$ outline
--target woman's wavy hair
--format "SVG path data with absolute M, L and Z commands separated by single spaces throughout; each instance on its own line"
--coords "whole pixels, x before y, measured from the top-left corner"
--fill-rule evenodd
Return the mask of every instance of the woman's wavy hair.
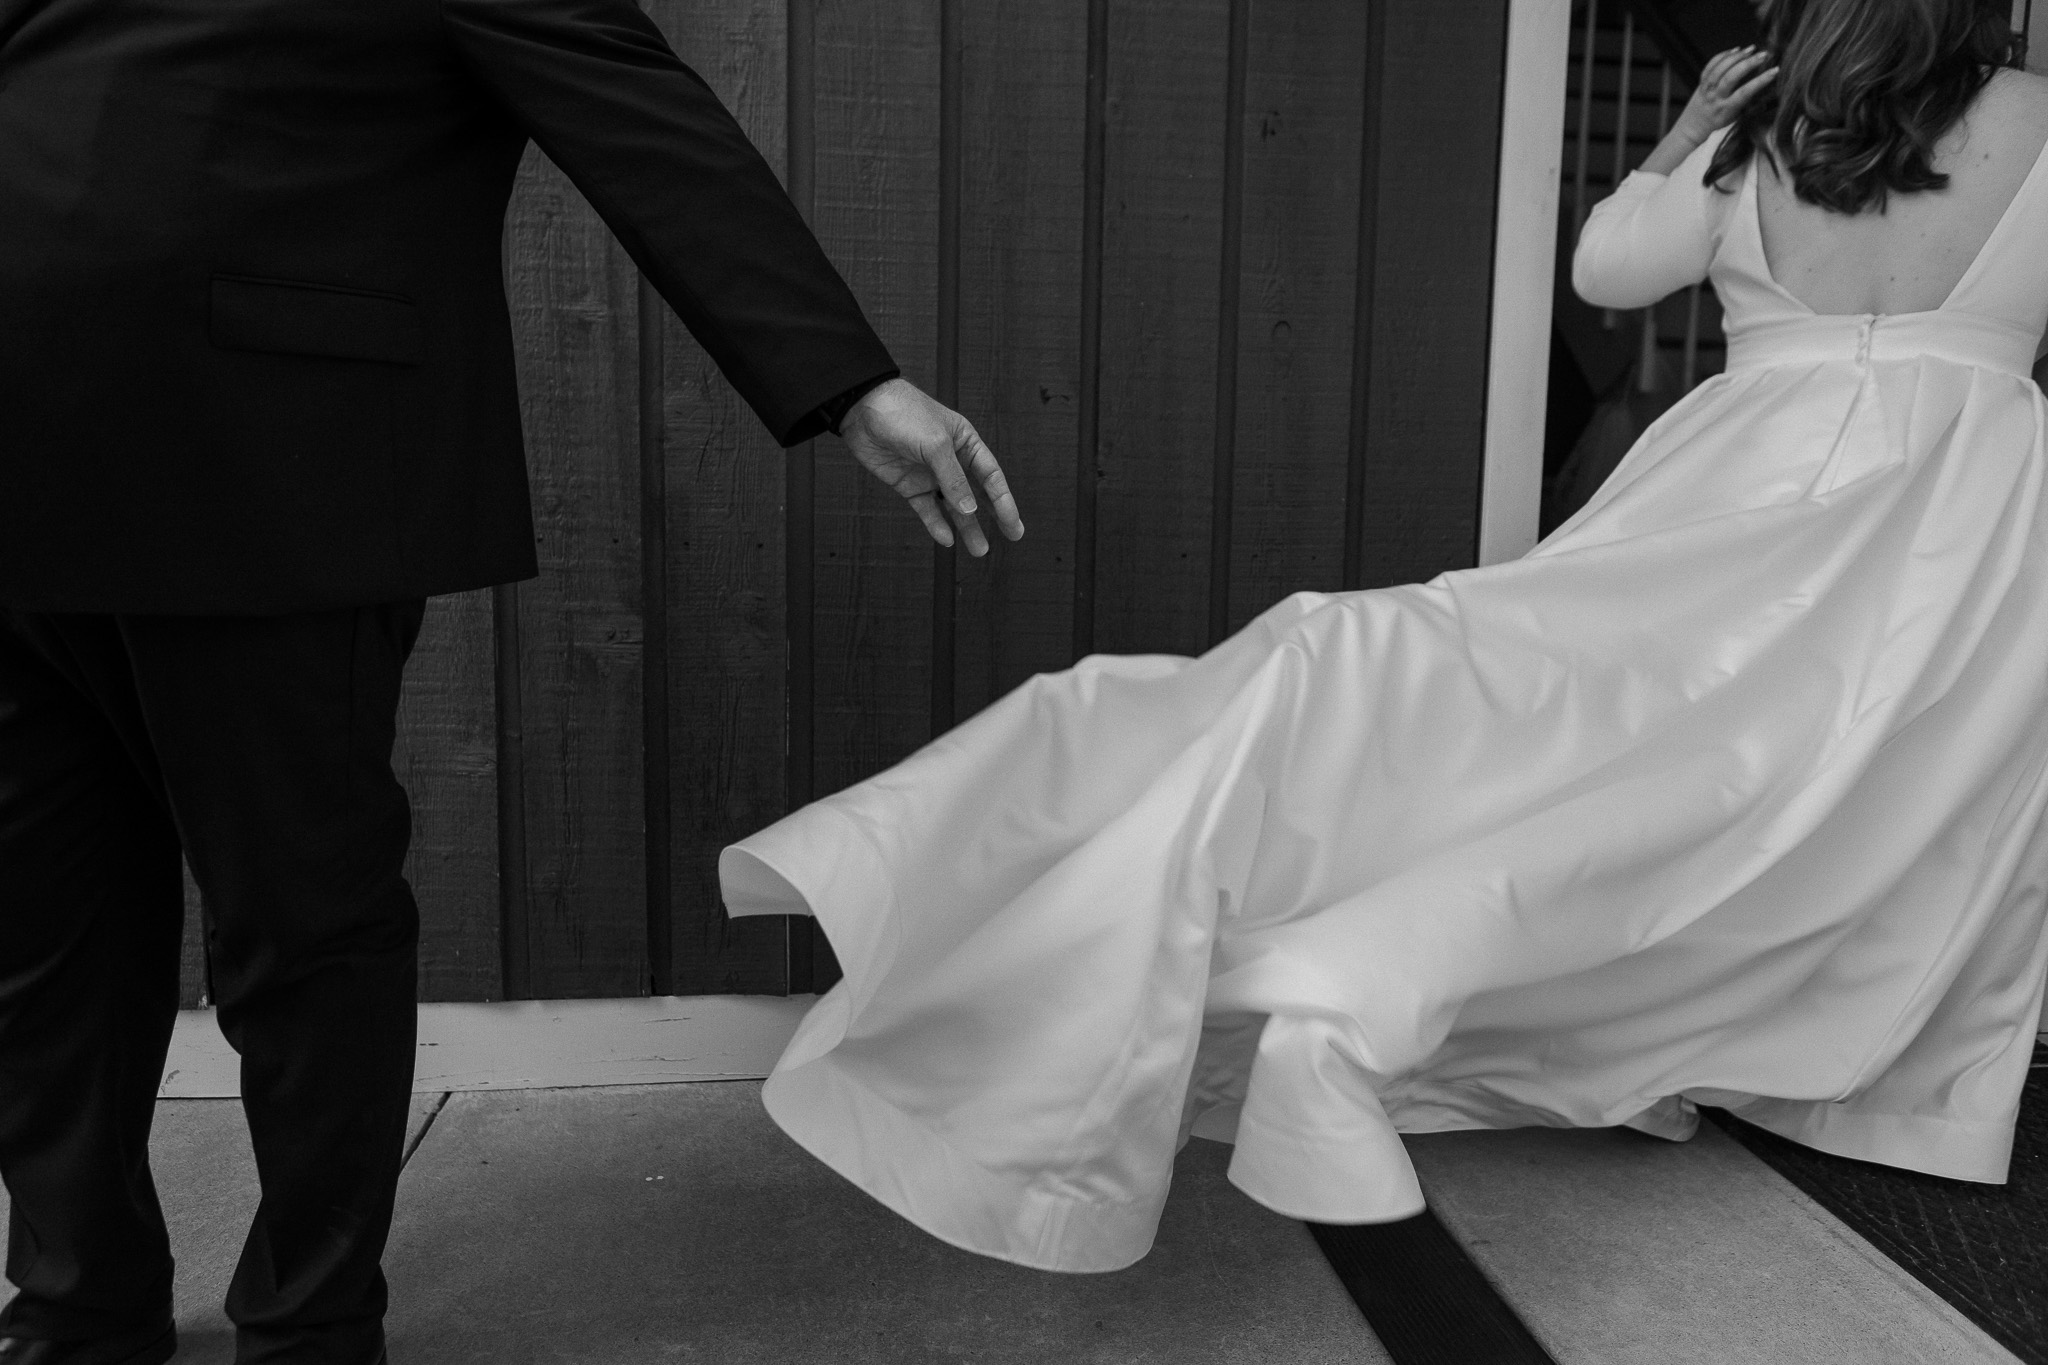
M 1781 73 L 1740 112 L 1707 169 L 1706 182 L 1722 189 L 1759 151 L 1791 179 L 1797 198 L 1846 215 L 1886 206 L 1890 194 L 1945 188 L 1950 177 L 1932 168 L 1936 143 L 1956 124 L 1998 67 L 2020 64 L 2024 41 L 2011 30 L 2011 0 L 1774 0 L 1766 17 L 1766 46 Z

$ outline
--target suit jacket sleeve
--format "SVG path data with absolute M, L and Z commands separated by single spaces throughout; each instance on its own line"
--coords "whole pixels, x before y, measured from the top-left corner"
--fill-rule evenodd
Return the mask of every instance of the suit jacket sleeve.
M 789 445 L 817 433 L 816 410 L 830 399 L 897 367 L 758 150 L 706 84 L 677 58 L 652 21 L 629 0 L 440 0 L 443 25 L 459 57 L 587 197 L 646 275 L 777 439 Z

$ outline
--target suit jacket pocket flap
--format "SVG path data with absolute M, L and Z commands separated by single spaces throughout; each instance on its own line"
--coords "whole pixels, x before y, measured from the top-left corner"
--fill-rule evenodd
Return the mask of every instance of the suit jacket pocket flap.
M 214 345 L 229 349 L 338 358 L 405 365 L 418 364 L 422 355 L 421 329 L 415 305 L 400 297 L 308 283 L 218 276 L 211 283 L 209 335 Z

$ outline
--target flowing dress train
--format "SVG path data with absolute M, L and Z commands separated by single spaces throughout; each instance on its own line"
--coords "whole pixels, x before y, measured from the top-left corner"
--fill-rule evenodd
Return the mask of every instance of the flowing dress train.
M 1235 1142 L 1230 1179 L 1276 1211 L 1326 1223 L 1401 1218 L 1423 1202 L 1397 1133 L 1526 1125 L 1626 1125 L 1681 1139 L 1704 1101 L 1822 1150 L 1970 1180 L 2002 1181 L 2047 970 L 2048 533 L 2043 396 L 2027 376 L 2048 315 L 2048 174 L 2039 162 L 1948 302 L 1924 314 L 1817 316 L 1772 281 L 1762 250 L 1753 167 L 1733 194 L 1700 184 L 1711 142 L 1669 178 L 1637 174 L 1594 214 L 1577 258 L 1582 291 L 1631 307 L 1708 276 L 1726 307 L 1729 365 L 1655 422 L 1588 506 L 1523 559 L 1387 590 L 1291 596 L 1201 658 L 1095 656 L 1026 684 L 890 770 L 803 809 L 725 851 L 720 871 L 730 912 L 816 914 L 846 974 L 811 1010 L 764 1089 L 769 1112 L 801 1144 L 890 1207 L 952 1244 L 1036 1267 L 1093 1272 L 1128 1265 L 1149 1248 L 1178 1145 L 1191 1133 Z

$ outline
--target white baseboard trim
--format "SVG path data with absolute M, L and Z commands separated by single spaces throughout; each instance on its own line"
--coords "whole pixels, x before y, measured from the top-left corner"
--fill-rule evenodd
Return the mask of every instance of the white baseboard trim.
M 768 1074 L 816 997 L 716 996 L 420 1005 L 415 1093 L 504 1089 L 528 1089 L 758 1079 Z M 239 1060 L 219 1032 L 211 1008 L 180 1012 L 159 1093 L 162 1098 L 238 1098 Z M 2048 1043 L 2048 1014 L 2044 1014 L 2042 1040 Z
M 718 996 L 420 1005 L 415 1093 L 504 1089 L 528 1089 L 754 1079 L 768 1075 L 815 996 Z M 211 1008 L 180 1012 L 159 1094 L 163 1098 L 231 1098 L 239 1096 L 239 1059 L 219 1033 Z

